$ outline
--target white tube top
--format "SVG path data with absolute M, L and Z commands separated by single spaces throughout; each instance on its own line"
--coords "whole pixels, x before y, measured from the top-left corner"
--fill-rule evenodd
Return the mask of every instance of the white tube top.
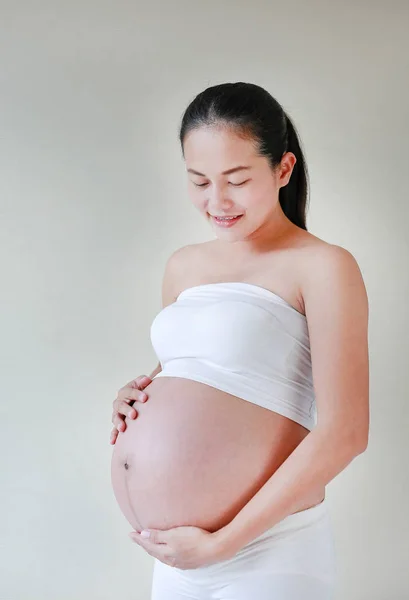
M 221 390 L 285 416 L 311 430 L 317 422 L 307 321 L 306 317 L 278 295 L 263 287 L 245 282 L 220 282 L 197 285 L 186 289 L 181 292 L 175 302 L 162 309 L 154 318 L 150 331 L 152 345 L 163 369 L 154 378 L 166 376 L 192 379 Z

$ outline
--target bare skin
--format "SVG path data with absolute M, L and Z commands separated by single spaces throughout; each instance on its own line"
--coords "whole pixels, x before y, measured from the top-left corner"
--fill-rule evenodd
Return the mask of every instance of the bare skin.
M 165 529 L 182 525 L 194 525 L 213 532 L 229 523 L 310 431 L 288 418 L 204 384 L 180 378 L 161 377 L 144 387 L 149 400 L 133 404 L 136 418 L 125 417 L 126 430 L 118 435 L 112 459 L 112 483 L 119 506 L 134 529 L 149 528 Z M 221 281 L 244 281 L 264 287 L 281 296 L 303 315 L 302 272 L 313 267 L 308 249 L 328 244 L 292 224 L 272 248 L 246 253 L 218 240 L 188 247 L 185 252 L 184 273 L 201 273 L 200 277 L 179 279 L 172 297 L 190 286 Z M 325 488 L 305 501 L 298 509 L 303 510 L 320 503 L 325 496 Z
M 192 380 L 174 377 L 160 377 L 142 387 L 149 397 L 145 403 L 140 401 L 141 390 L 131 390 L 135 401 L 131 410 L 125 397 L 130 391 L 122 391 L 114 405 L 113 423 L 115 427 L 111 441 L 115 444 L 112 460 L 112 481 L 115 495 L 125 516 L 136 530 L 143 528 L 165 529 L 186 525 L 195 526 L 214 532 L 228 524 L 310 432 L 293 420 L 212 387 Z M 290 152 L 284 153 L 277 168 L 272 169 L 267 159 L 259 154 L 253 141 L 223 127 L 202 127 L 189 132 L 184 141 L 184 155 L 189 181 L 189 194 L 193 204 L 214 230 L 216 240 L 186 246 L 175 252 L 165 272 L 163 288 L 163 307 L 173 303 L 183 289 L 206 283 L 241 281 L 261 286 L 280 296 L 302 314 L 306 315 L 304 298 L 311 298 L 312 274 L 320 272 L 320 257 L 329 252 L 330 245 L 296 225 L 284 214 L 279 201 L 280 188 L 289 183 L 297 157 Z M 296 512 L 315 506 L 325 498 L 325 487 L 299 501 Z M 325 334 L 319 330 L 319 310 L 316 300 L 309 303 L 316 341 Z M 232 227 L 220 227 L 214 217 L 242 215 Z M 319 364 L 318 382 L 326 386 L 324 369 Z M 339 411 L 333 419 L 342 417 Z M 362 410 L 362 421 L 367 417 Z

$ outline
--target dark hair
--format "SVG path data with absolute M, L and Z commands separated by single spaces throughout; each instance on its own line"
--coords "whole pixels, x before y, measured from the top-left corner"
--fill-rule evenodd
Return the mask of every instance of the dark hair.
M 251 83 L 237 82 L 219 84 L 208 88 L 197 95 L 184 111 L 180 127 L 179 136 L 183 154 L 183 144 L 185 137 L 191 130 L 203 126 L 228 126 L 233 128 L 239 136 L 254 140 L 259 155 L 267 157 L 273 170 L 278 166 L 284 153 L 288 151 L 292 152 L 297 159 L 288 184 L 279 190 L 279 201 L 285 215 L 296 225 L 306 230 L 306 212 L 308 189 L 308 171 L 296 129 L 278 101 L 262 87 Z

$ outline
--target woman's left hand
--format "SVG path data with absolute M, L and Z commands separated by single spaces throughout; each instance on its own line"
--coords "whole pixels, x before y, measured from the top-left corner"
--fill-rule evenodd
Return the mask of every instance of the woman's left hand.
M 129 535 L 132 540 L 146 550 L 146 552 L 155 558 L 168 565 L 180 569 L 192 569 L 211 564 L 230 558 L 230 553 L 223 549 L 217 540 L 216 534 L 195 526 L 181 526 L 165 530 L 149 529 L 150 535 L 149 537 L 142 536 L 142 532 L 133 531 Z

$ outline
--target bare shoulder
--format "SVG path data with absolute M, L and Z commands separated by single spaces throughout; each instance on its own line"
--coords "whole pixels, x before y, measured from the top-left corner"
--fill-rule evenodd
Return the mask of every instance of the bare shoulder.
M 183 280 L 185 276 L 192 268 L 196 268 L 200 257 L 203 256 L 203 246 L 207 243 L 197 243 L 193 244 L 188 244 L 178 248 L 171 253 L 166 262 L 163 279 L 162 290 L 162 304 L 165 306 L 175 301 L 179 294 L 183 288 Z
M 303 267 L 300 279 L 310 344 L 313 378 L 318 413 L 317 422 L 320 427 L 327 428 L 331 435 L 342 435 L 343 445 L 347 444 L 361 453 L 368 443 L 369 417 L 369 361 L 368 338 L 368 299 L 361 271 L 356 259 L 351 252 L 340 246 L 324 243 L 314 243 L 302 251 L 303 255 L 300 261 Z
M 167 261 L 167 266 L 171 269 L 177 270 L 182 274 L 186 269 L 193 266 L 197 267 L 200 259 L 206 257 L 211 247 L 211 242 L 203 242 L 199 243 L 194 243 L 185 245 L 173 251 Z
M 356 259 L 352 253 L 344 247 L 326 242 L 314 236 L 314 240 L 300 253 L 300 272 L 301 294 L 306 316 L 314 311 L 318 312 L 328 305 L 339 308 L 349 306 L 364 316 L 368 311 L 368 298 L 361 270 Z

